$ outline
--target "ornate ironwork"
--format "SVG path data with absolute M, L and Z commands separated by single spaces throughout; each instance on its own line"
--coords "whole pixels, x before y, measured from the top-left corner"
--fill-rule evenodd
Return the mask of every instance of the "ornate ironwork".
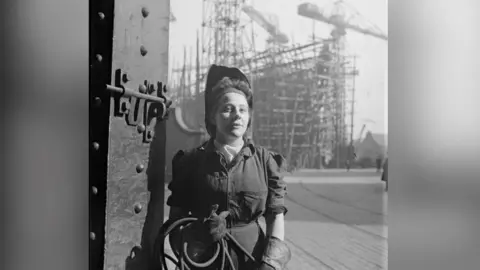
M 106 90 L 112 93 L 115 98 L 115 116 L 120 117 L 125 117 L 126 124 L 130 126 L 136 126 L 139 133 L 143 135 L 143 142 L 148 143 L 152 141 L 154 134 L 154 126 L 157 120 L 161 121 L 168 117 L 168 109 L 171 105 L 172 101 L 167 99 L 165 95 L 167 91 L 166 85 L 161 82 L 155 84 L 149 83 L 146 79 L 143 84 L 139 85 L 138 90 L 135 90 L 124 86 L 124 83 L 128 81 L 129 76 L 118 69 L 115 74 L 115 86 L 106 84 Z M 156 96 L 152 94 L 156 92 Z

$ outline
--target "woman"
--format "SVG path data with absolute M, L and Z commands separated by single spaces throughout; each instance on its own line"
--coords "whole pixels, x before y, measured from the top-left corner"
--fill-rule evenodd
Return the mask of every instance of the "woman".
M 172 163 L 172 181 L 169 186 L 171 193 L 167 203 L 170 207 L 170 220 L 175 220 L 189 215 L 199 218 L 201 224 L 207 228 L 208 236 L 203 243 L 210 246 L 224 237 L 227 231 L 258 261 L 253 262 L 232 244 L 229 251 L 237 270 L 257 269 L 266 270 L 282 270 L 292 255 L 284 242 L 284 216 L 287 210 L 284 204 L 284 197 L 286 193 L 286 185 L 281 174 L 284 170 L 285 160 L 282 156 L 255 145 L 245 137 L 250 124 L 253 99 L 249 81 L 239 69 L 213 65 L 208 72 L 205 94 L 205 122 L 210 139 L 200 147 L 186 151 L 179 151 L 174 157 Z M 266 236 L 259 225 L 258 220 L 262 215 L 266 218 Z M 209 269 L 219 269 L 218 262 Z M 173 244 L 178 246 L 178 239 L 175 239 Z M 216 213 L 217 208 L 220 213 Z

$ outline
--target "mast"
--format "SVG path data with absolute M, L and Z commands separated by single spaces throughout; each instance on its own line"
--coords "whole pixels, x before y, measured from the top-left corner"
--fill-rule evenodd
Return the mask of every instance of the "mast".
M 196 51 L 196 70 L 195 89 L 195 95 L 198 96 L 200 92 L 200 61 L 199 56 L 200 58 L 199 47 L 199 34 L 197 29 Z

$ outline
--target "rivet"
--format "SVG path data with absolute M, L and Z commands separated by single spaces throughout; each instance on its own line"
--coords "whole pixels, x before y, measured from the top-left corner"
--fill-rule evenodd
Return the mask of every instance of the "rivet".
M 148 8 L 144 7 L 142 9 L 142 14 L 145 19 L 149 14 L 149 12 Z
M 98 189 L 94 186 L 92 186 L 92 192 L 95 196 L 98 192 Z
M 91 240 L 95 240 L 96 236 L 94 232 L 90 232 L 90 238 Z
M 137 202 L 134 206 L 134 212 L 137 214 L 141 212 L 142 210 L 142 205 L 138 203 Z
M 141 124 L 140 123 L 137 127 L 137 131 L 140 133 L 143 133 L 146 129 L 145 125 Z
M 103 58 L 102 57 L 100 54 L 98 54 L 96 55 L 97 61 L 101 62 Z
M 140 85 L 139 88 L 139 92 L 142 93 L 146 93 L 147 91 L 147 87 L 144 85 Z
M 100 19 L 102 20 L 106 17 L 105 16 L 103 12 L 99 12 L 98 14 Z
M 136 169 L 137 173 L 141 173 L 144 169 L 144 165 L 140 164 L 139 163 L 136 167 Z
M 95 97 L 94 102 L 94 103 L 96 106 L 100 106 L 101 104 L 101 98 L 99 97 Z
M 145 46 L 141 45 L 140 50 L 142 56 L 145 56 L 147 54 L 147 50 L 146 50 Z
M 95 142 L 93 144 L 93 148 L 96 150 L 98 150 L 100 146 L 99 143 Z

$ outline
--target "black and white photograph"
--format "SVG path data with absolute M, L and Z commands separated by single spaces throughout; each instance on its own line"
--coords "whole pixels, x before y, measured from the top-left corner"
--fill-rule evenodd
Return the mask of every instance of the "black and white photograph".
M 6 0 L 1 9 L 3 17 L 2 94 L 3 123 L 1 182 L 2 201 L 0 270 L 429 270 L 480 270 L 480 187 L 478 163 L 480 159 L 479 96 L 480 0 L 115 0 L 28 0 L 24 1 Z
M 95 56 L 91 62 L 90 89 L 91 106 L 90 119 L 92 144 L 90 164 L 90 266 L 94 269 L 115 270 L 187 269 L 236 270 L 371 270 L 388 269 L 388 19 L 386 0 L 318 0 L 305 1 L 283 0 L 117 0 L 94 3 L 90 8 L 90 50 Z

